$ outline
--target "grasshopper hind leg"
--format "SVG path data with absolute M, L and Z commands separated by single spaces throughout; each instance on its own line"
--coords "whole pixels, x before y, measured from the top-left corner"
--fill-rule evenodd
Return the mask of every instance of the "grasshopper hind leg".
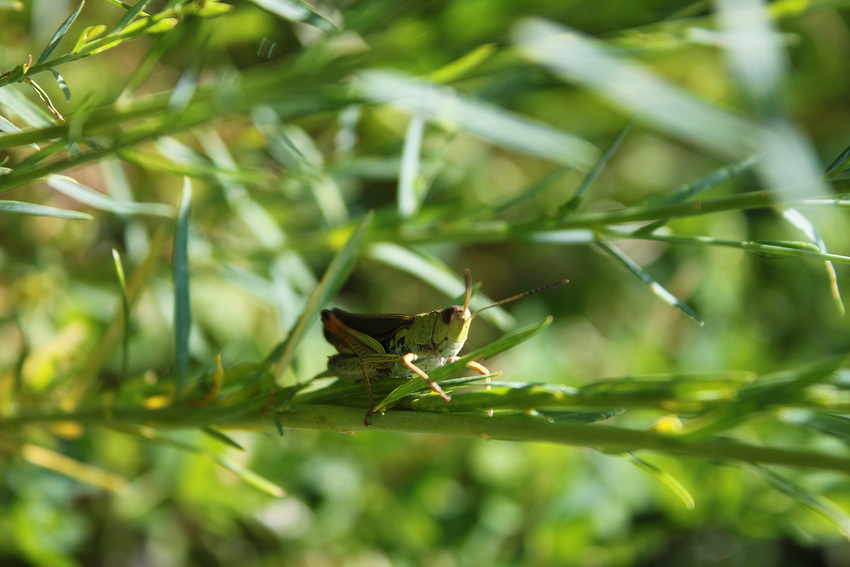
M 446 401 L 451 401 L 451 397 L 443 391 L 441 387 L 428 376 L 428 374 L 414 364 L 412 363 L 416 358 L 415 353 L 408 353 L 403 356 L 401 360 L 404 365 L 415 374 L 427 382 L 433 391 Z

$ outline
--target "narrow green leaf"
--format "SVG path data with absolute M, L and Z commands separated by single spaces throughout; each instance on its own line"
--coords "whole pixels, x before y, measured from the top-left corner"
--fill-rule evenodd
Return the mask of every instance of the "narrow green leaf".
M 826 169 L 825 173 L 828 178 L 833 180 L 837 178 L 842 174 L 846 172 L 850 169 L 850 146 L 848 146 Z
M 106 31 L 106 27 L 102 25 L 88 26 L 80 35 L 75 45 L 70 52 L 73 54 L 79 52 L 86 43 L 99 37 Z
M 427 189 L 420 173 L 420 156 L 425 127 L 425 118 L 414 114 L 411 118 L 406 131 L 402 153 L 398 183 L 398 211 L 401 219 L 410 219 L 416 215 L 424 199 Z
M 844 510 L 828 499 L 806 488 L 789 478 L 763 466 L 754 465 L 753 468 L 768 482 L 776 488 L 796 501 L 801 505 L 836 525 L 841 531 L 845 538 L 850 537 L 850 517 Z
M 637 119 L 634 116 L 620 131 L 605 151 L 600 157 L 582 181 L 572 197 L 562 207 L 561 214 L 574 212 L 581 204 L 585 193 L 592 182 L 598 177 L 610 158 L 614 154 L 630 131 Z
M 754 155 L 720 168 L 692 182 L 686 184 L 671 193 L 652 198 L 645 202 L 646 205 L 658 205 L 679 203 L 707 191 L 740 174 L 750 169 L 759 159 Z
M 10 213 L 50 217 L 75 219 L 78 220 L 91 220 L 93 216 L 80 212 L 72 211 L 34 204 L 15 201 L 2 200 L 0 203 L 0 211 Z
M 184 182 L 182 197 L 178 211 L 173 254 L 175 342 L 175 351 L 174 372 L 178 397 L 182 392 L 187 378 L 189 359 L 189 344 L 191 324 L 190 288 L 188 248 L 190 215 L 192 195 L 191 181 L 187 177 Z
M 77 9 L 67 18 L 55 33 L 37 60 L 36 65 L 42 64 L 54 50 L 60 41 L 65 35 L 70 27 L 79 15 L 85 4 L 85 0 L 81 0 L 81 2 Z
M 122 333 L 123 337 L 122 346 L 122 358 L 121 373 L 119 385 L 125 381 L 127 377 L 129 350 L 130 322 L 130 306 L 127 291 L 125 275 L 121 258 L 117 250 L 113 248 L 112 251 L 116 272 L 118 278 L 121 294 L 123 318 L 123 328 Z
M 600 240 L 595 243 L 601 250 L 617 261 L 641 280 L 645 284 L 649 287 L 653 294 L 660 298 L 661 300 L 678 309 L 695 320 L 700 326 L 704 325 L 704 323 L 694 310 L 673 295 L 657 282 L 635 262 L 621 250 L 608 241 Z
M 293 361 L 297 347 L 309 329 L 319 318 L 319 313 L 331 300 L 338 293 L 354 266 L 357 253 L 365 237 L 374 215 L 370 212 L 364 218 L 344 243 L 339 252 L 330 263 L 322 279 L 306 304 L 294 326 L 290 331 L 285 340 L 280 343 L 266 359 L 267 363 L 276 365 L 281 371 L 287 369 Z
M 643 471 L 651 475 L 664 484 L 680 499 L 688 510 L 693 510 L 695 506 L 695 500 L 688 490 L 674 477 L 669 473 L 651 464 L 631 453 L 626 453 L 621 455 L 626 461 L 634 465 Z
M 243 447 L 229 436 L 216 429 L 210 426 L 201 428 L 203 432 L 212 438 L 229 446 L 237 449 L 241 451 L 245 451 L 244 447 Z
M 436 123 L 450 123 L 488 141 L 508 148 L 583 170 L 590 169 L 600 153 L 594 145 L 579 137 L 486 103 L 463 97 L 447 89 L 393 72 L 371 70 L 361 72 L 359 88 L 364 97 L 375 102 L 394 104 L 412 113 L 427 117 Z
M 135 19 L 138 14 L 141 13 L 145 5 L 151 0 L 139 0 L 130 8 L 127 11 L 111 30 L 110 34 L 117 32 L 126 26 Z
M 53 174 L 46 179 L 49 186 L 63 194 L 96 209 L 123 215 L 150 215 L 170 218 L 174 216 L 174 209 L 169 205 L 158 203 L 140 203 L 115 199 L 110 196 L 83 185 L 70 177 Z
M 470 52 L 429 74 L 426 78 L 436 83 L 449 83 L 458 79 L 464 76 L 487 60 L 496 52 L 497 48 L 496 44 L 492 43 L 487 43 L 477 47 Z
M 18 133 L 23 131 L 20 129 L 11 122 L 2 116 L 0 116 L 0 132 L 8 132 L 13 133 L 18 132 Z M 36 144 L 29 144 L 29 147 L 31 147 L 37 151 L 41 148 Z M 7 161 L 8 157 L 4 159 L 4 163 Z
M 70 101 L 71 95 L 70 89 L 67 83 L 64 78 L 59 72 L 54 69 L 50 69 L 54 76 L 60 89 L 62 90 L 65 97 L 66 101 Z

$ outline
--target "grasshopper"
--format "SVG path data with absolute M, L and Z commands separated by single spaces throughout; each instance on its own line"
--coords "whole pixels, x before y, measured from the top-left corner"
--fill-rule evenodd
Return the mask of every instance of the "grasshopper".
M 371 382 L 383 377 L 407 377 L 415 374 L 424 380 L 436 394 L 448 402 L 452 398 L 427 375 L 428 371 L 459 359 L 458 354 L 466 342 L 472 319 L 483 310 L 498 306 L 567 282 L 563 280 L 504 299 L 473 312 L 468 309 L 472 293 L 470 271 L 465 269 L 465 304 L 413 315 L 397 314 L 364 315 L 351 313 L 338 309 L 325 309 L 321 313 L 325 339 L 337 349 L 338 354 L 329 357 L 327 374 L 343 379 L 364 381 L 369 399 L 369 405 L 364 422 L 366 427 L 375 405 Z M 483 375 L 491 373 L 478 362 L 471 361 L 465 365 Z

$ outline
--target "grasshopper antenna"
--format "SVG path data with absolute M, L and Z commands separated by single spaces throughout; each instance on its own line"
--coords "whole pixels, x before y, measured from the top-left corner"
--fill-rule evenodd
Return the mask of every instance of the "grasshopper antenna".
M 527 296 L 541 292 L 556 286 L 568 283 L 570 281 L 565 279 L 542 286 L 507 298 L 496 302 L 490 305 L 484 307 L 472 313 L 472 317 L 487 309 L 505 304 Z M 469 293 L 469 288 L 467 288 L 467 293 Z
M 469 304 L 471 300 L 471 291 L 472 287 L 471 278 L 471 272 L 469 268 L 464 269 L 465 291 L 464 312 L 468 311 Z

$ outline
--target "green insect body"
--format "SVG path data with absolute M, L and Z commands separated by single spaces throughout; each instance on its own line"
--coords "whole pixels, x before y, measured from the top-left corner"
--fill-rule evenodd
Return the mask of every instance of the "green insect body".
M 385 377 L 408 377 L 415 374 L 427 382 L 433 391 L 447 401 L 451 399 L 436 382 L 430 379 L 427 372 L 454 360 L 466 342 L 471 321 L 482 310 L 502 304 L 567 281 L 559 282 L 497 302 L 473 313 L 469 309 L 471 294 L 471 282 L 468 269 L 465 273 L 466 293 L 464 304 L 415 315 L 392 314 L 380 315 L 363 315 L 350 313 L 339 309 L 322 310 L 321 317 L 325 337 L 339 352 L 328 359 L 328 373 L 342 379 L 363 380 L 366 386 L 370 404 L 364 421 L 366 425 L 375 405 L 371 384 L 373 380 Z M 482 374 L 490 374 L 486 368 L 474 361 L 466 365 Z

